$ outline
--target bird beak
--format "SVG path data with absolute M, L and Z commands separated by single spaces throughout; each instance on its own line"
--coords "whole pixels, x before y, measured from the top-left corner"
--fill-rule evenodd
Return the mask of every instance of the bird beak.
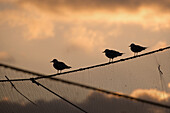
M 104 53 L 105 53 L 105 51 L 101 52 Z
M 50 61 L 51 64 L 53 61 Z

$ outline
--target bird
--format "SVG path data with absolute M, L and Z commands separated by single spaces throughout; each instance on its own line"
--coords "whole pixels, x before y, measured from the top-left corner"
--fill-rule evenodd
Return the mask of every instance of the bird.
M 61 62 L 56 59 L 54 59 L 50 62 L 53 63 L 53 67 L 58 71 L 58 74 L 60 71 L 60 74 L 62 70 L 66 69 L 70 69 L 71 67 L 66 65 L 65 63 Z
M 147 47 L 143 47 L 139 45 L 137 45 L 133 43 L 129 46 L 132 52 L 134 52 L 134 56 L 139 55 L 138 54 L 138 52 L 140 52 L 146 49 L 147 49 Z M 137 55 L 135 55 L 135 54 L 136 54 Z
M 121 53 L 117 51 L 113 50 L 105 49 L 106 50 L 102 52 L 105 53 L 106 57 L 110 58 L 109 59 L 109 63 L 111 59 L 113 62 L 113 58 L 120 56 L 121 56 L 125 53 Z

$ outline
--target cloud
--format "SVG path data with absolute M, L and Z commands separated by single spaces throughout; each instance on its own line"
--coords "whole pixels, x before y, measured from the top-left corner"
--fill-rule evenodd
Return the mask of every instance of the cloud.
M 14 2 L 14 0 L 11 4 L 11 2 L 7 2 L 4 7 L 6 7 L 2 9 L 4 10 L 0 10 L 0 15 L 1 19 L 0 24 L 5 24 L 11 27 L 16 29 L 17 28 L 21 28 L 21 33 L 20 35 L 25 37 L 28 39 L 38 39 L 52 37 L 54 36 L 54 27 L 53 18 L 49 17 L 50 16 L 42 13 L 43 12 L 38 11 L 36 7 L 31 6 L 27 5 L 26 7 L 22 7 Z M 8 9 L 8 4 L 11 7 L 9 8 Z
M 15 61 L 13 57 L 6 52 L 2 51 L 0 51 L 0 61 L 15 62 L 13 61 Z
M 85 1 L 77 0 L 19 0 L 12 0 L 12 2 L 9 0 L 5 2 L 7 7 L 2 9 L 4 10 L 0 10 L 0 15 L 1 19 L 0 24 L 4 24 L 15 29 L 20 28 L 21 30 L 18 36 L 30 40 L 50 38 L 58 38 L 62 39 L 63 43 L 68 42 L 67 44 L 68 48 L 75 48 L 79 50 L 88 52 L 92 52 L 97 49 L 100 50 L 106 46 L 108 47 L 110 45 L 106 45 L 106 42 L 109 37 L 114 44 L 114 39 L 118 37 L 123 40 L 126 31 L 121 32 L 125 25 L 129 27 L 132 25 L 140 25 L 144 29 L 151 31 L 158 31 L 165 28 L 170 28 L 170 22 L 169 24 L 170 17 L 169 13 L 165 13 L 168 11 L 162 11 L 169 2 L 164 0 L 160 2 L 159 0 L 153 1 L 132 0 L 128 0 L 123 2 L 118 0 L 109 0 L 105 1 L 101 0 L 89 0 Z M 12 5 L 12 9 L 8 7 Z
M 91 52 L 98 47 L 98 49 L 103 47 L 104 44 L 105 46 L 104 38 L 103 36 L 99 36 L 102 34 L 98 32 L 101 31 L 96 29 L 91 29 L 87 26 L 78 26 L 80 25 L 76 26 L 68 30 L 68 34 L 67 34 L 64 36 L 68 38 L 67 39 L 70 44 L 71 45 L 77 47 L 75 48 L 80 48 L 80 50 L 82 49 L 87 52 Z
M 170 88 L 170 83 L 168 83 L 168 88 Z
M 122 25 L 123 24 L 135 24 L 143 26 L 143 28 L 150 30 L 154 30 L 156 31 L 165 28 L 170 28 L 170 24 L 169 21 L 170 17 L 169 12 L 169 7 L 170 2 L 166 0 L 158 1 L 160 0 L 150 0 L 152 1 L 144 0 L 128 0 L 124 1 L 118 0 L 109 0 L 105 1 L 101 0 L 89 0 L 85 1 L 77 0 L 23 0 L 17 0 L 7 1 L 1 0 L 5 5 L 3 9 L 4 10 L 0 10 L 1 24 L 4 23 L 9 25 L 13 27 L 22 27 L 22 33 L 19 35 L 22 35 L 28 39 L 40 39 L 45 38 L 56 37 L 58 31 L 54 28 L 59 27 L 59 24 L 64 24 L 61 26 L 67 26 L 68 24 L 72 24 L 74 28 L 74 24 L 82 24 L 84 28 L 86 26 L 82 23 L 87 23 L 91 24 L 100 23 L 101 27 L 103 27 L 108 24 L 113 25 L 118 24 Z M 74 40 L 73 43 L 77 43 L 76 41 L 81 39 L 85 41 L 93 42 L 94 38 L 88 39 L 84 38 L 90 34 L 85 35 Z M 91 42 L 89 46 L 93 46 Z M 66 33 L 68 29 L 65 29 Z M 77 33 L 79 35 L 83 35 L 78 33 Z M 93 33 L 93 35 L 97 32 Z
M 9 101 L 9 98 L 8 97 L 4 97 L 3 96 L 2 101 Z
M 0 3 L 6 3 L 9 2 L 7 3 L 17 2 L 19 0 L 0 0 Z
M 160 107 L 156 106 L 138 102 L 137 101 L 129 100 L 120 97 L 114 96 L 112 96 L 97 92 L 92 92 L 94 93 L 90 93 L 86 100 L 80 103 L 74 103 L 77 105 L 82 108 L 88 112 L 93 113 L 109 113 L 113 112 L 120 113 L 158 113 L 156 112 L 163 113 L 168 113 L 169 111 L 170 110 Z M 37 113 L 41 112 L 42 113 L 56 113 L 54 112 L 61 113 L 79 113 L 80 111 L 67 103 L 59 99 L 60 100 L 56 100 L 46 101 L 40 100 L 36 102 L 38 106 L 36 107 L 30 103 L 24 104 L 19 104 L 14 102 L 6 101 L 4 100 L 0 101 L 0 111 L 6 113 L 10 112 L 11 111 L 16 112 L 33 113 L 31 112 Z M 166 101 L 163 99 L 158 100 L 155 98 L 152 97 L 154 96 L 156 92 L 157 97 L 156 95 L 157 98 L 162 98 L 162 96 L 161 95 L 157 95 L 157 93 L 160 93 L 161 94 L 162 92 L 153 89 L 149 90 L 143 89 L 138 89 L 131 93 L 136 97 L 140 98 L 149 99 L 150 101 L 154 101 L 168 105 L 170 104 L 170 98 L 168 97 Z
M 162 91 L 159 91 L 155 89 L 138 89 L 134 91 L 133 91 L 131 95 L 131 96 L 136 97 L 138 97 L 146 99 L 153 101 L 153 100 L 159 102 L 164 101 L 168 101 L 166 100 L 170 99 L 170 94 L 167 93 Z
M 152 47 L 154 49 L 152 50 L 157 49 L 163 48 L 167 46 L 167 42 L 161 41 L 159 41 L 159 43 L 158 41 L 156 45 Z
M 22 0 L 18 2 L 21 6 L 27 6 L 27 5 L 36 7 L 44 12 L 45 11 L 52 13 L 53 13 L 58 16 L 56 17 L 59 18 L 64 17 L 64 19 L 80 21 L 79 20 L 87 21 L 86 20 L 102 21 L 106 22 L 121 23 L 129 23 L 142 24 L 145 28 L 149 27 L 154 27 L 155 31 L 163 27 L 168 28 L 170 27 L 169 22 L 170 17 L 169 15 L 170 7 L 169 9 L 170 2 L 166 0 L 161 1 L 157 0 L 149 0 L 151 1 L 145 0 L 128 0 L 124 1 L 118 0 L 109 0 L 105 1 L 101 0 L 89 0 L 85 1 L 77 0 L 42 0 L 44 1 L 38 0 Z
M 160 10 L 165 11 L 170 10 L 170 1 L 166 0 L 146 0 L 123 0 L 125 1 L 119 0 L 105 0 L 107 1 L 99 0 L 88 0 L 84 1 L 78 0 L 42 0 L 44 1 L 38 0 L 20 0 L 19 3 L 25 4 L 27 3 L 32 4 L 43 9 L 53 10 L 54 11 L 58 11 L 66 9 L 72 10 L 77 12 L 78 11 L 86 11 L 91 10 L 89 11 L 100 10 L 107 10 L 112 12 L 113 11 L 119 8 L 129 10 L 132 12 L 134 12 L 140 8 L 141 7 L 145 7 L 143 6 L 150 7 L 159 8 Z

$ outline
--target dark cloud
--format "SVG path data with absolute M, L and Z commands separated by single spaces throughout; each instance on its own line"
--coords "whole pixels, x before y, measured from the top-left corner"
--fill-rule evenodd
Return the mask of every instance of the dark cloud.
M 91 11 L 102 10 L 113 11 L 119 8 L 120 8 L 131 11 L 135 11 L 139 8 L 143 6 L 150 7 L 148 8 L 155 7 L 156 7 L 163 11 L 170 10 L 170 1 L 168 0 L 20 0 L 19 4 L 20 3 L 29 3 L 34 5 L 40 8 L 47 9 L 53 11 L 62 11 L 62 9 L 66 9 L 74 11 L 86 11 L 90 10 Z
M 78 103 L 76 104 L 85 110 L 90 113 L 133 113 L 159 113 L 169 113 L 169 110 L 159 107 L 142 103 L 125 99 L 113 96 L 104 95 L 101 93 L 100 93 L 94 92 L 96 93 L 92 93 L 83 103 Z M 51 101 L 38 101 L 37 104 L 38 105 L 37 107 L 31 104 L 22 105 L 8 101 L 1 101 L 0 104 L 1 107 L 0 108 L 1 113 L 57 113 L 80 113 L 82 112 L 67 103 L 62 101 L 63 100 L 53 100 Z M 167 102 L 163 104 L 165 104 L 169 105 L 170 103 Z M 156 101 L 151 99 L 153 98 L 149 98 L 153 101 Z M 147 97 L 148 99 L 148 95 L 146 95 Z M 145 97 L 144 95 L 141 96 Z

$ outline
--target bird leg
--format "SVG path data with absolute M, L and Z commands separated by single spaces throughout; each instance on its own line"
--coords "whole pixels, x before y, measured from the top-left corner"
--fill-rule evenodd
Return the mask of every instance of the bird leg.
M 134 51 L 134 56 L 137 56 L 138 55 L 138 51 L 136 54 Z
M 58 73 L 61 73 L 61 70 L 59 70 Z

